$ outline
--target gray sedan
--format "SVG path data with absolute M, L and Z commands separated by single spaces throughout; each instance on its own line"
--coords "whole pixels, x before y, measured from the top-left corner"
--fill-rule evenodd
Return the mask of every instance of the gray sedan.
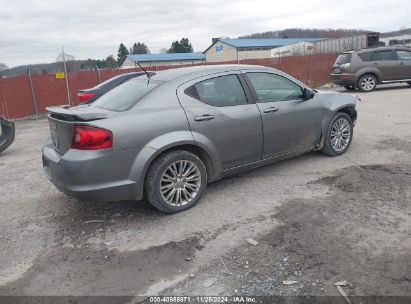
M 346 152 L 352 141 L 353 129 L 357 116 L 355 108 L 357 99 L 354 95 L 312 90 L 297 80 L 280 71 L 260 66 L 238 65 L 219 65 L 182 68 L 152 73 L 128 81 L 99 98 L 92 105 L 65 109 L 56 107 L 47 109 L 52 136 L 45 143 L 43 149 L 43 165 L 45 173 L 54 185 L 64 193 L 86 200 L 103 201 L 147 199 L 152 205 L 163 212 L 172 213 L 183 211 L 195 205 L 201 198 L 208 182 L 246 170 L 311 151 L 321 151 L 327 155 L 338 156 Z

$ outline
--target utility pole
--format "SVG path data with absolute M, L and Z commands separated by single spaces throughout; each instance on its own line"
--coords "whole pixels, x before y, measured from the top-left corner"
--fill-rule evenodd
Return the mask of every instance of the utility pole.
M 64 69 L 65 78 L 67 93 L 68 101 L 70 106 L 72 105 L 71 102 L 71 97 L 69 87 L 67 71 L 66 64 L 66 59 L 64 49 L 62 45 L 62 48 L 63 61 Z
M 101 78 L 100 71 L 97 65 L 96 64 L 96 69 L 98 77 L 99 83 L 103 82 L 101 80 Z
M 28 74 L 30 87 L 31 89 L 32 99 L 34 106 L 36 114 L 37 115 L 39 114 L 36 100 L 34 89 L 31 76 L 31 69 L 29 66 L 28 70 Z

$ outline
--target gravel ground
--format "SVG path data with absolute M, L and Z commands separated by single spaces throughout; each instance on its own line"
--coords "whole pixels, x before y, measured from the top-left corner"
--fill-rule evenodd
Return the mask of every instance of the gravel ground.
M 176 215 L 163 215 L 144 202 L 93 203 L 75 200 L 57 191 L 46 179 L 42 172 L 40 147 L 49 134 L 48 122 L 44 120 L 18 122 L 15 143 L 0 156 L 0 295 L 144 295 L 163 294 L 186 295 L 304 295 L 339 296 L 334 282 L 346 280 L 352 285 L 343 287 L 349 296 L 410 296 L 411 242 L 411 89 L 406 84 L 382 87 L 371 93 L 359 95 L 362 100 L 358 105 L 359 118 L 350 150 L 341 157 L 333 158 L 316 153 L 311 153 L 224 179 L 210 184 L 203 199 L 195 208 Z M 289 286 L 282 281 L 297 281 Z

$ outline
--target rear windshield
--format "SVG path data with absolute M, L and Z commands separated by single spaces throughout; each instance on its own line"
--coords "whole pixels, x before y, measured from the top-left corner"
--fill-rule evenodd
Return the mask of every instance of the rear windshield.
M 164 82 L 161 81 L 149 80 L 145 77 L 143 78 L 135 78 L 128 81 L 116 87 L 105 94 L 99 98 L 93 103 L 90 105 L 93 107 L 97 107 L 114 111 L 125 111 L 131 108 L 141 100 L 145 96 L 156 88 Z
M 341 64 L 350 63 L 351 61 L 351 54 L 349 53 L 345 53 L 341 54 L 337 57 L 336 62 L 337 64 Z

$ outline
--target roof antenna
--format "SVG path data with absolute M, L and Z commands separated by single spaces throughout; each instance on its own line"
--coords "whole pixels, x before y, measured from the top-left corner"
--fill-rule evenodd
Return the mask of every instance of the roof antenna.
M 150 79 L 151 76 L 149 74 L 139 63 L 137 60 L 136 63 L 145 73 L 148 79 Z

